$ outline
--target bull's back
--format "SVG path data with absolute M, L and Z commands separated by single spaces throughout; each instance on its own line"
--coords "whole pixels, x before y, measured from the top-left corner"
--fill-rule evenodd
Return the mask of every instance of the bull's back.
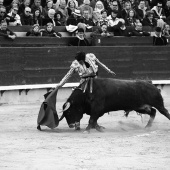
M 107 78 L 105 79 L 96 79 L 94 83 L 96 87 L 97 91 L 97 95 L 103 98 L 102 103 L 106 109 L 106 111 L 123 110 L 133 110 L 138 107 L 139 107 L 144 104 L 148 104 L 154 106 L 154 107 L 159 104 L 163 102 L 162 97 L 158 89 L 148 81 L 128 80 L 124 80 Z

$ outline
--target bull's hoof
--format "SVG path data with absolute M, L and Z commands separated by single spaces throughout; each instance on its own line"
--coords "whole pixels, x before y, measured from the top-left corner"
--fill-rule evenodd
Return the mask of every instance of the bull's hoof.
M 41 128 L 39 124 L 37 127 L 37 128 L 40 132 L 41 130 Z
M 150 124 L 148 124 L 144 127 L 147 129 L 151 128 L 152 125 Z
M 104 130 L 105 128 L 101 126 L 97 125 L 96 125 L 95 129 L 100 132 L 104 132 Z
M 87 134 L 91 133 L 90 132 L 90 130 L 86 130 L 82 133 Z
M 77 131 L 80 131 L 81 128 L 79 127 L 75 127 L 76 132 Z

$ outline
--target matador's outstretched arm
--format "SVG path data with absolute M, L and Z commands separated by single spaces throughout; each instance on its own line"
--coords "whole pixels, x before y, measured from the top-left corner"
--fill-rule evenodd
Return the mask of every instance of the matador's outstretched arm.
M 99 65 L 109 73 L 114 74 L 112 75 L 117 75 L 112 71 L 105 65 L 96 58 L 96 63 L 98 63 L 98 65 Z

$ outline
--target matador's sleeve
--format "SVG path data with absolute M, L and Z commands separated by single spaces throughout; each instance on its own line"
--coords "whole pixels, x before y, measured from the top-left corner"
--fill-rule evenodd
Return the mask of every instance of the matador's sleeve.
M 105 65 L 96 58 L 96 63 L 99 65 L 109 73 L 112 73 L 112 71 Z
M 73 61 L 70 67 L 70 69 L 67 73 L 59 83 L 57 86 L 61 87 L 67 82 L 69 78 L 73 75 L 74 71 L 76 71 L 76 69 L 77 69 L 79 65 L 78 62 L 74 61 Z

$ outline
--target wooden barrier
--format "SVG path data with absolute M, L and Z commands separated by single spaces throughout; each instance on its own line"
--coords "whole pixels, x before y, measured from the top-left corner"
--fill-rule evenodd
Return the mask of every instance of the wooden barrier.
M 32 26 L 25 25 L 23 26 L 8 26 L 8 27 L 11 31 L 15 32 L 18 37 L 24 37 L 26 36 L 26 32 L 30 31 L 32 27 Z M 65 26 L 55 26 L 54 29 L 55 31 L 61 33 L 62 37 L 68 37 L 72 36 L 72 33 L 71 33 L 67 31 Z M 96 30 L 97 27 L 92 27 L 91 29 L 87 29 L 86 31 L 86 35 L 88 39 L 89 38 L 92 31 Z M 45 27 L 43 26 L 41 26 L 40 29 L 45 29 Z
M 1 72 L 0 81 L 0 86 L 15 85 L 20 85 L 43 84 L 49 84 L 58 83 L 67 72 L 71 63 L 74 59 L 75 53 L 81 50 L 93 53 L 98 57 L 100 61 L 107 65 L 111 70 L 115 71 L 116 75 L 116 78 L 131 79 L 138 79 L 161 80 L 170 80 L 170 48 L 165 46 L 166 47 L 148 46 L 134 46 L 100 47 L 70 47 L 60 46 L 56 47 L 27 47 L 23 48 L 17 47 L 0 47 L 0 74 Z M 111 77 L 111 75 L 101 68 L 99 68 L 99 76 L 104 77 Z M 68 82 L 79 82 L 79 77 L 75 74 Z
M 33 27 L 26 25 L 22 26 L 8 26 L 9 29 L 17 34 L 18 37 L 24 37 L 26 36 L 26 32 L 27 32 Z M 63 37 L 68 37 L 72 36 L 72 33 L 70 33 L 67 31 L 65 26 L 55 26 L 54 29 L 56 32 L 60 32 L 61 33 Z M 95 31 L 97 28 L 97 26 L 95 26 L 90 29 L 86 29 L 86 37 L 89 38 L 90 38 L 90 36 L 91 32 Z M 150 33 L 154 32 L 154 28 L 147 26 L 143 26 L 143 30 L 145 31 L 152 32 Z M 45 28 L 44 26 L 41 26 L 40 29 Z
M 68 46 L 69 43 L 71 39 L 75 38 L 73 37 L 65 37 L 61 38 L 53 37 L 18 37 L 14 40 L 8 38 L 0 37 L 0 46 L 3 47 L 40 47 L 47 46 L 45 47 L 58 46 Z
M 93 45 L 96 46 L 153 46 L 153 37 L 133 37 L 135 36 L 129 37 L 116 37 L 118 36 L 112 37 L 105 37 L 97 36 L 91 41 L 93 41 Z M 170 41 L 170 37 L 166 39 L 168 40 L 168 42 Z M 169 43 L 168 44 L 169 46 Z
M 52 37 L 18 37 L 14 40 L 8 39 L 9 38 L 0 37 L 0 46 L 3 47 L 40 47 L 47 46 L 45 47 L 60 46 L 68 46 L 69 42 L 75 37 L 64 37 L 60 38 Z M 103 37 L 96 37 L 92 39 L 90 38 L 88 38 L 89 42 L 93 45 L 91 46 L 152 46 L 153 44 L 152 45 L 153 38 L 151 37 L 109 37 L 111 38 Z M 170 41 L 170 38 L 167 40 Z

